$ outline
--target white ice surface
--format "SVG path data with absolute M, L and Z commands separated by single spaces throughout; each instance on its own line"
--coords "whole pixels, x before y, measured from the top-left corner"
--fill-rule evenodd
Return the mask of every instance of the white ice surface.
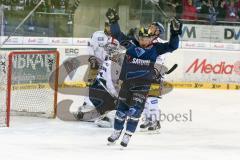
M 163 121 L 160 134 L 151 135 L 144 133 L 137 132 L 132 138 L 128 148 L 124 150 L 120 150 L 119 143 L 110 147 L 106 145 L 106 139 L 111 133 L 112 129 L 103 129 L 95 127 L 93 123 L 79 122 L 64 122 L 60 120 L 51 120 L 42 118 L 20 117 L 12 117 L 11 128 L 0 128 L 0 160 L 91 160 L 114 160 L 118 159 L 127 160 L 144 160 L 148 159 L 165 160 L 240 160 L 240 91 L 209 90 L 184 90 L 176 89 L 162 98 L 161 109 L 164 113 L 180 114 L 187 113 L 192 109 L 192 121 L 182 122 L 173 122 Z M 60 100 L 68 98 L 77 100 L 79 97 L 60 95 Z M 79 101 L 75 101 L 76 106 Z

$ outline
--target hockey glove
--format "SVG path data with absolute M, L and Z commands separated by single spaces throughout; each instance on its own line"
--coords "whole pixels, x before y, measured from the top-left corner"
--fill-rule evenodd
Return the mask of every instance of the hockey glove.
M 116 22 L 120 19 L 118 14 L 115 9 L 111 8 L 110 7 L 106 13 L 106 16 L 109 21 L 110 24 L 111 22 L 111 24 Z
M 170 24 L 171 22 L 170 26 L 170 30 L 171 34 L 176 35 L 181 35 L 182 33 L 182 22 L 179 20 L 175 18 L 173 18 L 172 20 L 171 18 Z
M 90 68 L 93 69 L 98 69 L 99 68 L 99 64 L 96 57 L 92 56 L 87 60 L 90 62 Z
M 163 77 L 160 72 L 157 68 L 154 68 L 154 74 L 153 79 L 153 83 L 160 83 Z

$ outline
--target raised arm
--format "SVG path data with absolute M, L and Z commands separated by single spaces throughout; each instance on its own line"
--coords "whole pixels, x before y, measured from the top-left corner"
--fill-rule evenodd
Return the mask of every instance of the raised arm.
M 179 39 L 178 35 L 171 35 L 169 42 L 163 43 L 159 43 L 153 44 L 156 46 L 158 54 L 160 55 L 164 54 L 168 52 L 172 52 L 178 48 L 179 44 Z
M 171 36 L 169 42 L 165 43 L 156 43 L 150 48 L 140 48 L 142 47 L 132 45 L 128 48 L 127 53 L 133 57 L 142 59 L 146 60 L 150 60 L 155 61 L 158 56 L 164 54 L 168 52 L 172 52 L 178 48 L 179 42 L 179 36 L 182 32 L 182 23 L 179 21 L 175 19 L 173 19 L 170 26 Z
M 118 23 L 119 22 L 115 22 L 115 23 L 110 24 L 110 28 L 112 36 L 117 39 L 120 43 L 124 41 L 128 40 L 128 37 L 122 32 Z
M 172 52 L 178 48 L 179 46 L 179 35 L 183 34 L 182 33 L 182 22 L 180 22 L 180 21 L 176 19 L 172 19 L 171 22 L 170 29 L 171 35 L 169 41 L 170 42 L 162 43 L 156 43 L 155 46 L 157 47 L 157 51 L 159 55 L 164 54 L 168 52 Z
M 119 18 L 120 19 L 115 9 L 111 8 L 110 7 L 106 13 L 106 16 L 109 21 L 110 25 L 110 29 L 111 31 L 112 37 L 116 38 L 120 43 L 124 42 L 128 40 L 130 40 L 128 36 L 127 36 L 122 32 L 118 23 Z

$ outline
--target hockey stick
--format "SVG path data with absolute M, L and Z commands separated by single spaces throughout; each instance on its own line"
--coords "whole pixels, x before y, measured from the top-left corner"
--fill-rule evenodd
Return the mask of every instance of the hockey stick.
M 173 72 L 178 66 L 178 64 L 174 64 L 168 71 L 163 74 L 169 74 Z
M 111 93 L 107 88 L 102 82 L 102 81 L 97 78 L 96 79 L 99 83 L 109 94 L 110 95 L 115 99 L 118 99 L 118 97 Z
M 158 2 L 156 1 L 154 1 L 150 0 L 150 1 L 161 13 L 165 18 L 170 19 L 173 17 L 168 16 L 161 7 L 160 7 Z
M 180 24 L 178 19 L 175 18 L 177 17 L 171 16 L 170 16 L 162 9 L 157 1 L 151 0 L 150 1 L 158 10 L 164 17 L 168 19 L 168 22 L 171 22 L 175 31 L 176 28 L 178 30 L 181 25 Z
M 42 3 L 46 1 L 44 0 L 40 0 L 40 1 L 28 15 L 21 21 L 15 29 L 3 42 L 0 47 L 1 49 L 2 47 L 11 37 L 15 35 L 17 31 L 23 24 L 33 13 L 34 12 L 35 12 Z

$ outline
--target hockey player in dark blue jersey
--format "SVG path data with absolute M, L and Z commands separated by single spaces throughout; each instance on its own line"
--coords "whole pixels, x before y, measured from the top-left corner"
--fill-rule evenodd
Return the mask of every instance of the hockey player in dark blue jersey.
M 170 27 L 171 35 L 169 42 L 165 43 L 153 43 L 153 37 L 148 28 L 141 28 L 139 31 L 138 38 L 136 40 L 130 41 L 121 31 L 118 23 L 119 17 L 117 13 L 114 9 L 109 9 L 106 14 L 106 16 L 111 24 L 110 26 L 112 35 L 115 38 L 127 49 L 125 57 L 123 62 L 120 76 L 120 80 L 122 80 L 121 88 L 119 94 L 119 98 L 117 106 L 117 111 L 115 117 L 114 126 L 114 130 L 110 137 L 108 137 L 108 141 L 110 144 L 116 142 L 119 138 L 124 128 L 125 121 L 126 123 L 126 130 L 124 134 L 121 142 L 121 146 L 126 147 L 131 137 L 135 131 L 137 127 L 140 117 L 144 108 L 144 106 L 152 81 L 154 73 L 154 65 L 158 56 L 164 54 L 168 52 L 172 52 L 178 48 L 179 40 L 178 34 L 181 34 L 182 27 L 182 23 L 176 19 L 172 19 Z

